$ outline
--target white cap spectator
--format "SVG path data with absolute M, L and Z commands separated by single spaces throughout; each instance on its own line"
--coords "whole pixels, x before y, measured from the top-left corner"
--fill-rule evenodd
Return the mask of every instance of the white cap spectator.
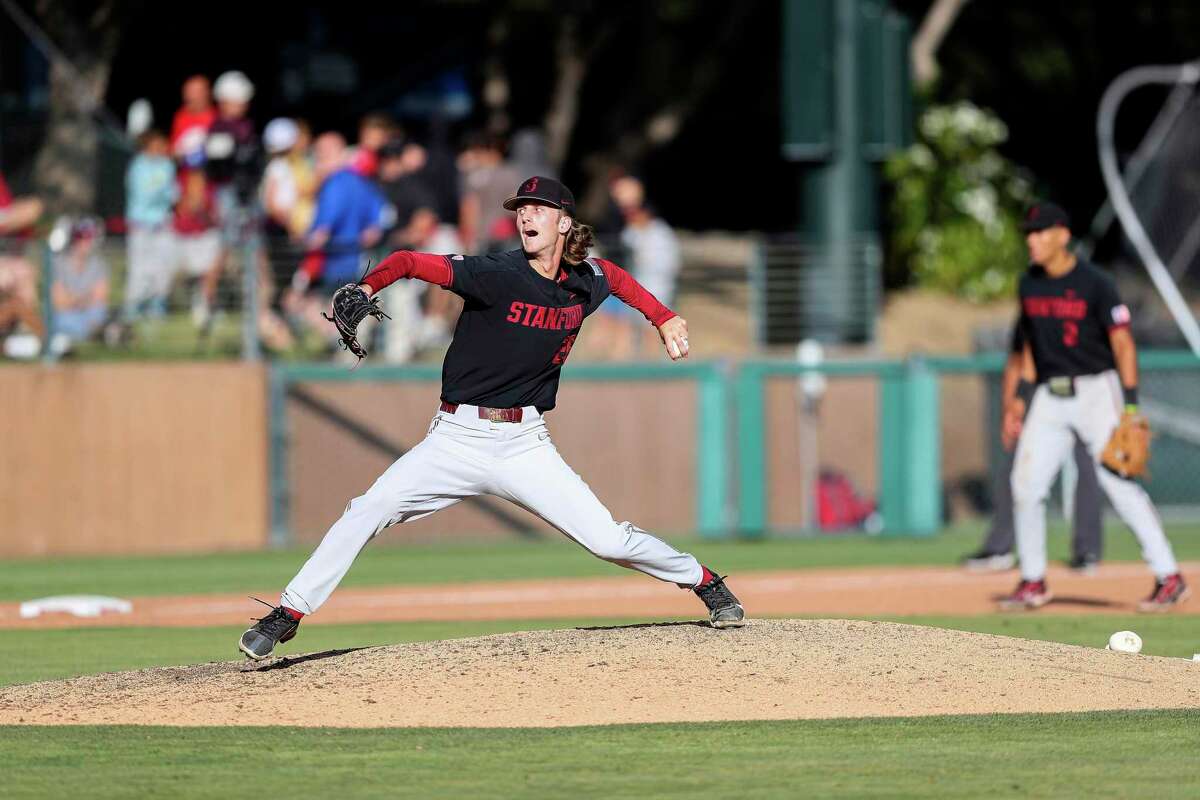
M 153 109 L 149 101 L 145 98 L 138 98 L 130 105 L 127 115 L 127 133 L 130 138 L 136 139 L 151 127 L 154 121 Z
M 268 152 L 272 155 L 284 153 L 290 150 L 295 145 L 299 138 L 299 129 L 296 122 L 289 118 L 277 118 L 270 121 L 264 130 L 263 137 L 264 144 Z
M 251 100 L 254 94 L 254 87 L 250 80 L 242 72 L 234 70 L 220 74 L 213 87 L 213 94 L 218 102 L 247 103 Z

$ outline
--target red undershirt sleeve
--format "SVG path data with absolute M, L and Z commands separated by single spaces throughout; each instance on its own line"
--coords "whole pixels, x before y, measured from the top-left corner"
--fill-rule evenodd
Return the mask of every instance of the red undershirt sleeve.
M 402 278 L 416 278 L 445 288 L 453 283 L 453 271 L 450 260 L 446 256 L 400 250 L 393 253 L 385 259 L 360 282 L 370 286 L 373 294 Z
M 623 302 L 640 311 L 656 328 L 677 315 L 661 303 L 625 270 L 612 262 L 602 259 L 595 259 L 603 271 L 608 281 L 612 294 Z

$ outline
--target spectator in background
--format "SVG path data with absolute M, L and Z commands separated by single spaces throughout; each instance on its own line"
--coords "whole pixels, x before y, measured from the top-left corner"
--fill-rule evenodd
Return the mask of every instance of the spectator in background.
M 316 195 L 319 187 L 314 167 L 312 149 L 313 139 L 310 125 L 305 119 L 295 119 L 297 130 L 297 141 L 288 154 L 288 163 L 292 170 L 297 187 L 297 198 L 292 210 L 288 226 L 290 234 L 297 240 L 302 240 L 310 229 L 315 215 Z
M 171 230 L 172 209 L 179 194 L 175 165 L 171 158 L 168 139 L 158 130 L 149 129 L 139 137 L 139 153 L 132 160 L 126 173 L 126 204 L 128 274 L 125 288 L 124 317 L 127 323 L 148 311 L 152 317 L 164 317 L 174 258 L 174 237 Z
M 629 270 L 636 280 L 668 308 L 674 303 L 676 281 L 681 259 L 679 243 L 671 227 L 657 216 L 646 202 L 644 186 L 638 179 L 625 175 L 614 180 L 610 187 L 610 193 L 625 222 L 620 241 L 628 254 Z M 657 335 L 637 341 L 635 328 L 640 328 L 628 307 L 611 298 L 601 305 L 602 319 L 610 332 L 600 340 L 611 342 L 610 358 L 627 358 L 646 343 L 656 350 L 659 345 Z
M 462 246 L 454 226 L 440 221 L 436 211 L 436 199 L 421 179 L 426 151 L 420 145 L 392 140 L 380 150 L 380 188 L 388 202 L 390 223 L 385 240 L 388 249 L 409 249 L 447 255 L 462 252 Z M 391 318 L 384 327 L 384 358 L 396 363 L 408 362 L 420 349 L 448 344 L 451 329 L 460 307 L 455 296 L 440 287 L 410 281 L 397 288 L 399 293 L 388 303 Z
M 336 288 L 359 279 L 363 273 L 363 250 L 374 247 L 381 239 L 385 201 L 376 186 L 350 167 L 347 145 L 340 134 L 329 132 L 318 137 L 314 144 L 315 169 L 319 184 L 315 217 L 305 243 L 309 251 L 293 277 L 291 290 L 285 304 L 287 311 L 334 340 L 337 333 L 321 316 Z
M 464 245 L 469 253 L 484 253 L 510 249 L 519 241 L 513 214 L 503 210 L 503 202 L 511 195 L 512 187 L 518 185 L 526 177 L 504 162 L 503 144 L 498 137 L 484 133 L 476 133 L 469 138 L 460 162 L 464 187 L 460 220 L 460 229 Z
M 216 119 L 217 112 L 212 103 L 209 79 L 202 75 L 194 75 L 185 81 L 182 88 L 182 105 L 174 116 L 170 138 L 171 151 L 178 163 L 181 171 L 200 168 L 204 165 L 205 144 L 209 129 Z
M 109 278 L 109 267 L 99 251 L 98 246 L 102 230 L 100 222 L 90 218 L 82 218 L 71 226 L 68 244 L 63 251 L 54 257 L 51 296 L 54 311 L 52 319 L 51 353 L 62 355 L 70 351 L 76 343 L 88 340 L 100 330 L 108 316 Z
M 549 164 L 544 135 L 539 128 L 523 128 L 513 134 L 509 162 L 513 169 L 522 176 L 538 175 L 558 179 L 560 174 Z
M 293 119 L 278 118 L 269 122 L 264 131 L 263 141 L 269 160 L 264 175 L 261 190 L 261 198 L 264 211 L 263 227 L 272 274 L 284 281 L 290 278 L 295 263 L 295 252 L 307 228 L 300 230 L 294 228 L 296 209 L 303 193 L 311 188 L 304 185 L 316 183 L 306 156 L 300 149 L 300 128 Z
M 352 149 L 349 155 L 350 168 L 363 177 L 372 178 L 376 177 L 378 169 L 378 158 L 380 149 L 398 135 L 398 127 L 391 117 L 378 111 L 362 117 L 359 127 L 359 138 L 356 147 Z
M 420 170 L 419 177 L 425 187 L 433 194 L 436 204 L 433 209 L 441 222 L 456 227 L 460 226 L 462 178 L 457 162 L 458 157 L 454 147 L 451 143 L 448 125 L 444 117 L 436 116 L 431 120 L 423 149 L 423 165 Z
M 174 226 L 176 237 L 176 262 L 172 271 L 181 270 L 188 276 L 200 279 L 198 288 L 192 295 L 192 322 L 200 331 L 207 331 L 210 326 L 222 261 L 222 244 L 214 193 L 203 172 L 198 170 L 187 170 L 184 174 L 182 192 L 175 209 Z
M 36 355 L 45 334 L 43 322 L 39 313 L 37 287 L 37 269 L 25 256 L 25 250 L 34 225 L 42 215 L 43 205 L 38 199 L 30 197 L 13 197 L 0 172 L 0 336 L 6 336 L 4 353 L 12 357 L 32 357 Z M 22 323 L 29 331 L 21 336 L 11 336 L 17 325 Z
M 205 145 L 205 171 L 214 191 L 218 212 L 227 240 L 231 241 L 235 238 L 239 225 L 244 221 L 240 216 L 249 207 L 257 189 L 261 173 L 260 148 L 253 123 L 247 116 L 250 101 L 254 94 L 254 86 L 242 72 L 228 71 L 219 76 L 213 89 L 218 105 L 218 114 L 209 129 Z

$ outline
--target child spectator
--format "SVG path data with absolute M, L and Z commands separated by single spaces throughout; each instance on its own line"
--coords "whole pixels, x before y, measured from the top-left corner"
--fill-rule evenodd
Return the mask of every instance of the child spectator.
M 204 75 L 194 75 L 185 81 L 182 88 L 182 105 L 174 116 L 170 139 L 171 150 L 178 162 L 181 170 L 195 169 L 203 167 L 205 144 L 209 129 L 216 118 L 216 110 L 212 103 L 209 80 Z
M 261 173 L 259 145 L 253 123 L 247 116 L 250 101 L 254 94 L 254 86 L 240 71 L 228 71 L 219 76 L 213 89 L 218 105 L 218 114 L 209 129 L 205 145 L 205 172 L 215 194 L 220 219 L 227 238 L 232 241 L 236 235 L 241 212 L 249 206 L 257 189 Z
M 185 173 L 183 190 L 176 208 L 174 223 L 176 238 L 176 266 L 190 276 L 201 278 L 199 290 L 193 295 L 192 310 L 192 321 L 198 329 L 206 330 L 210 323 L 221 268 L 222 248 L 214 195 L 202 171 L 191 170 Z
M 82 218 L 72 226 L 68 246 L 54 257 L 51 297 L 53 307 L 51 351 L 58 355 L 68 352 L 75 343 L 88 340 L 102 327 L 108 314 L 109 268 L 97 248 L 101 230 L 100 223 L 90 218 Z
M 124 319 L 129 322 L 147 311 L 154 317 L 165 316 L 167 297 L 174 259 L 173 250 L 174 238 L 170 227 L 172 208 L 179 194 L 174 163 L 170 158 L 168 140 L 159 130 L 150 129 L 139 138 L 140 150 L 131 162 L 126 174 L 128 272 L 125 290 Z

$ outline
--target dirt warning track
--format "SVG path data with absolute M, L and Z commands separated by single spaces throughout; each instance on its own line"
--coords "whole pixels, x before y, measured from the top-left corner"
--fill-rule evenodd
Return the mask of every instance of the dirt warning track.
M 702 610 L 691 593 L 638 575 L 616 574 L 611 577 L 439 585 L 339 589 L 320 613 L 307 619 L 304 625 L 351 622 L 598 618 L 646 618 L 698 615 Z M 995 613 L 995 599 L 1012 590 L 1017 580 L 1015 572 L 978 575 L 953 567 L 880 567 L 744 573 L 730 577 L 730 584 L 752 616 L 897 616 L 921 614 L 966 615 Z M 240 626 L 264 610 L 244 594 L 133 598 L 133 612 L 86 619 L 56 613 L 22 620 L 17 602 L 0 604 L 0 629 L 99 626 Z M 1063 568 L 1051 568 L 1048 577 L 1056 598 L 1042 613 L 1132 613 L 1151 588 L 1152 578 L 1141 563 L 1119 563 L 1102 566 L 1094 576 L 1082 576 Z M 1193 585 L 1200 585 L 1200 563 L 1181 565 Z M 1200 613 L 1200 597 L 1178 609 L 1183 613 Z M 274 601 L 276 594 L 261 589 L 257 595 Z
M 10 687 L 0 690 L 0 724 L 95 724 L 505 727 L 680 721 L 817 718 L 1164 708 L 1200 709 L 1200 664 L 1178 659 L 1124 655 L 1098 649 L 883 622 L 832 620 L 763 620 L 742 629 L 718 631 L 693 623 L 665 623 L 615 628 L 591 628 L 512 633 L 477 638 L 309 654 L 258 664 L 234 661 L 190 667 L 161 668 Z

